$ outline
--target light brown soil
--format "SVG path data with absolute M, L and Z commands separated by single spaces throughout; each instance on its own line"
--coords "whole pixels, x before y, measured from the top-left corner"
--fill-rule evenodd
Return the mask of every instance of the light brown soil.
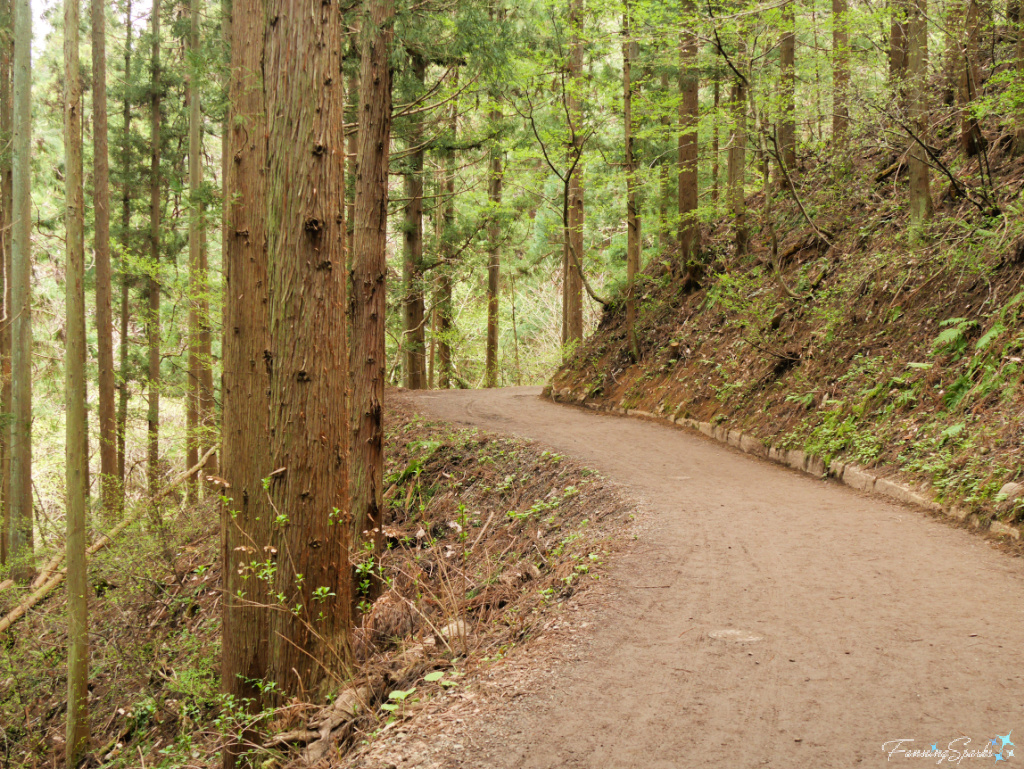
M 1019 730 L 1021 750 L 1007 765 L 1024 757 L 1024 677 L 1019 656 L 1024 647 L 1024 571 L 1020 561 L 979 538 L 919 512 L 891 504 L 751 458 L 696 435 L 664 425 L 586 412 L 541 400 L 538 388 L 426 393 L 413 398 L 423 414 L 530 438 L 587 463 L 643 501 L 653 520 L 636 547 L 613 567 L 602 602 L 576 636 L 586 640 L 498 713 L 491 707 L 459 728 L 459 752 L 431 765 L 508 768 L 815 767 L 881 766 L 889 763 L 881 745 L 895 739 L 915 740 L 906 748 L 944 747 L 964 736 L 976 750 L 996 735 Z M 395 763 L 403 767 L 428 763 L 426 756 L 406 753 Z M 906 760 L 897 754 L 892 761 L 922 767 L 937 760 Z M 991 758 L 964 760 L 962 767 L 994 762 Z

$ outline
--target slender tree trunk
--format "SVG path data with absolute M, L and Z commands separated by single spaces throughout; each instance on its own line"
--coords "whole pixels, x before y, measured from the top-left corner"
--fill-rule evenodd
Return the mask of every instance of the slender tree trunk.
M 499 307 L 500 263 L 500 245 L 501 229 L 498 213 L 502 201 L 503 163 L 501 148 L 495 143 L 490 152 L 489 165 L 488 190 L 489 201 L 492 208 L 488 231 L 487 335 L 485 354 L 485 375 L 486 387 L 498 387 Z M 493 109 L 490 114 L 491 124 L 497 126 L 502 118 L 501 110 Z
M 714 109 L 712 119 L 712 163 L 711 167 L 712 185 L 712 200 L 715 216 L 718 216 L 718 207 L 720 196 L 720 87 L 720 74 L 716 66 L 714 73 L 713 90 L 713 97 Z
M 199 199 L 202 182 L 202 148 L 200 134 L 201 124 L 198 71 L 199 41 L 199 0 L 190 0 L 190 32 L 188 42 L 190 53 L 191 70 L 188 75 L 189 137 L 189 255 L 188 358 L 186 457 L 185 468 L 191 468 L 197 464 L 201 449 L 200 442 L 200 404 L 203 399 L 203 373 L 202 326 L 208 313 L 205 307 L 207 294 L 206 275 L 203 266 L 202 232 L 204 227 Z M 187 480 L 188 501 L 195 503 L 198 491 L 198 477 Z
M 270 349 L 268 313 L 269 296 L 267 247 L 268 187 L 268 117 L 263 97 L 265 8 L 263 0 L 233 0 L 230 19 L 231 56 L 227 135 L 229 163 L 224 192 L 226 243 L 222 397 L 223 421 L 221 462 L 228 500 L 222 511 L 222 556 L 224 578 L 222 692 L 250 703 L 250 711 L 259 711 L 263 695 L 256 685 L 268 669 L 269 604 L 272 584 L 232 565 L 240 561 L 264 563 L 264 554 L 256 551 L 271 538 L 274 517 L 263 515 L 264 499 L 263 479 L 272 471 L 269 447 L 271 364 L 263 355 Z M 224 751 L 224 768 L 233 767 L 240 745 L 229 745 Z
M 697 64 L 698 48 L 696 28 L 697 20 L 696 0 L 685 0 L 683 4 L 684 20 L 684 30 L 680 52 L 680 78 L 679 85 L 681 97 L 679 113 L 680 135 L 678 141 L 678 158 L 679 258 L 680 264 L 685 270 L 685 286 L 693 290 L 702 280 L 702 266 L 700 260 L 700 230 L 696 215 L 699 201 L 698 190 L 699 77 Z
M 848 149 L 849 139 L 849 86 L 850 78 L 848 16 L 848 0 L 832 0 L 833 46 L 833 131 L 834 147 L 838 157 L 843 157 Z
M 627 198 L 626 202 L 627 226 L 626 293 L 626 323 L 629 348 L 635 360 L 639 358 L 635 326 L 637 312 L 635 276 L 639 270 L 641 246 L 640 233 L 640 222 L 637 205 L 637 171 L 634 150 L 632 99 L 633 95 L 632 72 L 633 63 L 638 57 L 638 44 L 633 40 L 630 19 L 630 7 L 627 2 L 623 18 L 623 62 L 624 146 Z
M 11 310 L 10 287 L 11 263 L 11 224 L 12 182 L 11 153 L 0 153 L 0 262 L 2 315 L 4 319 L 0 327 L 0 410 L 4 414 L 11 414 L 10 358 L 11 352 Z M 5 145 L 12 140 L 12 49 L 13 39 L 5 36 L 0 42 L 0 143 Z M 10 521 L 9 489 L 10 471 L 9 431 L 0 431 L 0 565 L 7 564 Z M 0 24 L 5 29 L 11 29 L 11 0 L 0 0 Z
M 892 89 L 900 99 L 904 88 L 903 84 L 907 76 L 909 64 L 908 37 L 908 15 L 909 7 L 915 0 L 890 0 L 891 23 L 890 36 L 889 65 L 889 82 Z
M 747 98 L 745 81 L 738 77 L 734 77 L 731 96 L 733 115 L 733 129 L 731 133 L 728 161 L 729 206 L 733 221 L 737 256 L 746 254 L 748 245 L 748 233 L 746 219 L 745 192 L 746 150 L 747 142 Z
M 795 173 L 796 161 L 795 87 L 795 51 L 796 43 L 794 2 L 788 2 L 783 8 L 783 30 L 780 41 L 780 80 L 781 114 L 779 125 L 779 140 L 781 160 L 785 165 L 786 171 L 790 174 Z M 784 185 L 785 174 L 779 174 L 779 186 Z M 835 11 L 835 3 L 842 0 L 833 0 L 833 11 Z
M 928 52 L 927 29 L 927 9 L 926 0 L 909 0 L 908 20 L 909 66 L 908 72 L 909 88 L 909 116 L 910 122 L 919 140 L 925 142 L 928 136 L 927 113 L 927 72 Z M 908 158 L 909 174 L 910 214 L 911 229 L 919 236 L 932 214 L 933 205 L 930 193 L 930 177 L 926 152 L 917 141 L 912 140 Z
M 383 440 L 382 403 L 385 376 L 385 333 L 387 202 L 392 99 L 389 54 L 393 35 L 392 22 L 395 13 L 393 0 L 367 0 L 362 28 L 360 87 L 352 288 L 353 324 L 351 332 L 352 416 L 354 425 L 350 471 L 352 503 L 352 523 L 355 540 L 372 543 L 374 552 L 379 554 L 382 544 L 381 527 Z
M 91 0 L 92 39 L 92 83 L 94 155 L 93 162 L 94 256 L 96 267 L 96 313 L 99 413 L 100 483 L 102 507 L 106 515 L 115 515 L 122 509 L 117 468 L 117 429 L 115 407 L 115 375 L 113 359 L 112 278 L 110 246 L 110 198 L 106 77 L 106 4 L 101 0 Z
M 677 165 L 671 162 L 671 156 L 667 153 L 659 159 L 661 190 L 659 205 L 659 216 L 660 242 L 663 251 L 667 250 L 673 242 L 673 228 L 669 220 L 669 205 L 671 200 L 677 198 L 677 185 L 671 178 L 672 169 L 678 170 Z M 667 108 L 660 118 L 663 135 L 667 140 L 672 134 L 672 118 Z M 667 99 L 669 93 L 670 81 L 668 70 L 663 70 L 661 77 L 661 90 Z
M 1018 9 L 1016 60 L 1017 82 L 1024 82 L 1024 15 Z M 1018 112 L 1017 119 L 1017 124 L 1014 148 L 1014 155 L 1019 156 L 1024 155 L 1024 107 Z
M 963 33 L 965 4 L 963 0 L 948 0 L 945 6 L 945 47 L 943 63 L 943 90 L 942 99 L 944 104 L 951 106 L 956 103 L 960 85 L 960 72 L 963 65 L 964 57 Z
M 120 274 L 120 297 L 119 384 L 117 420 L 117 476 L 119 483 L 118 507 L 123 511 L 125 488 L 125 461 L 127 417 L 129 394 L 129 380 L 128 338 L 130 306 L 129 299 L 130 278 L 126 263 L 122 259 Z M 122 190 L 122 203 L 121 244 L 123 253 L 128 253 L 131 243 L 131 189 L 129 179 L 132 156 L 130 139 L 132 104 L 126 87 L 123 106 L 123 122 L 124 130 L 123 157 L 124 180 Z M 132 1 L 126 0 L 125 82 L 131 82 L 132 44 Z
M 32 20 L 29 0 L 13 0 L 13 102 L 12 253 L 10 321 L 12 325 L 12 342 L 11 361 L 12 377 L 10 451 L 10 497 L 8 555 L 12 576 L 20 581 L 29 581 L 34 571 L 32 560 L 33 550 L 32 461 L 31 417 L 32 413 L 31 240 L 31 58 Z
M 151 67 L 151 160 L 150 183 L 150 261 L 147 285 L 148 302 L 147 325 L 148 353 L 148 485 L 151 496 L 157 492 L 159 474 L 159 438 L 161 335 L 160 307 L 161 291 L 159 275 L 161 239 L 161 209 L 160 140 L 161 120 L 160 116 L 161 94 L 160 45 L 160 3 L 154 1 L 151 12 L 151 25 L 153 40 Z
M 578 271 L 582 270 L 584 247 L 584 196 L 582 179 L 583 171 L 581 157 L 583 149 L 583 129 L 582 90 L 584 86 L 582 76 L 584 52 L 582 38 L 583 12 L 583 0 L 569 0 L 569 21 L 570 31 L 568 83 L 566 96 L 570 136 L 568 146 L 569 165 L 576 164 L 568 182 L 568 223 L 563 260 L 563 346 L 568 346 L 582 339 L 583 331 L 582 279 Z
M 425 385 L 425 310 L 422 278 L 423 246 L 423 168 L 424 164 L 423 135 L 423 124 L 419 115 L 413 117 L 409 141 L 411 152 L 408 162 L 409 170 L 405 176 L 405 194 L 406 198 L 403 266 L 404 312 L 405 386 L 410 389 L 423 389 Z M 426 70 L 426 62 L 421 56 L 412 55 L 412 72 L 422 91 Z
M 438 337 L 437 350 L 438 386 L 444 390 L 452 387 L 453 365 L 451 339 L 454 326 L 453 322 L 452 275 L 454 257 L 451 236 L 455 223 L 455 151 L 449 151 L 445 159 L 444 185 L 441 202 L 441 233 L 439 250 L 441 256 L 436 303 L 438 316 Z M 449 128 L 452 143 L 456 142 L 458 133 L 458 114 L 457 105 L 453 102 L 449 111 Z
M 79 57 L 79 0 L 64 0 L 64 91 L 66 302 L 67 326 L 65 356 L 66 451 L 67 599 L 69 620 L 68 641 L 68 688 L 65 754 L 67 767 L 77 767 L 89 746 L 90 732 L 88 717 L 88 589 L 86 567 L 86 515 L 88 492 L 85 470 L 88 458 L 82 438 L 86 425 L 84 242 L 84 213 L 82 135 L 82 88 Z
M 981 28 L 983 16 L 977 0 L 966 0 L 966 13 L 964 33 L 965 42 L 960 54 L 959 66 L 958 99 L 961 116 L 961 130 L 960 139 L 961 149 L 966 157 L 973 157 L 983 150 L 985 142 L 979 123 L 971 111 L 978 94 L 979 74 L 978 59 L 981 52 Z

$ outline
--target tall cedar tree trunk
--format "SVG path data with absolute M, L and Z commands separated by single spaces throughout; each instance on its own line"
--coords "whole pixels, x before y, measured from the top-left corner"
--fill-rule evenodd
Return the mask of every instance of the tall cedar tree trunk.
M 351 468 L 352 525 L 355 539 L 372 544 L 376 554 L 382 547 L 381 523 L 383 448 L 382 402 L 385 373 L 386 240 L 387 230 L 388 176 L 392 103 L 392 79 L 389 57 L 393 34 L 394 0 L 367 0 L 362 24 L 354 243 L 352 278 L 352 318 L 351 341 L 352 413 L 353 424 Z
M 731 105 L 733 113 L 733 127 L 730 138 L 728 157 L 728 188 L 730 212 L 733 218 L 737 256 L 746 254 L 748 246 L 748 234 L 746 218 L 745 193 L 745 181 L 747 134 L 747 104 L 746 83 L 744 79 L 734 75 L 731 96 Z
M 255 706 L 274 704 L 286 696 L 315 693 L 329 670 L 345 670 L 352 608 L 348 474 L 346 279 L 344 264 L 344 175 L 343 84 L 341 76 L 342 20 L 334 7 L 309 0 L 278 0 L 260 14 L 252 0 L 241 0 L 233 9 L 232 126 L 250 123 L 232 134 L 235 162 L 227 190 L 232 200 L 228 279 L 229 324 L 225 334 L 225 401 L 224 468 L 232 510 L 226 514 L 225 574 L 231 576 L 224 618 L 224 689 L 237 695 L 251 689 L 237 674 L 275 683 L 276 698 L 259 697 Z M 274 563 L 272 576 L 248 573 L 244 600 L 236 599 L 240 571 L 246 572 L 253 561 Z M 224 764 L 234 765 L 233 750 L 227 750 Z
M 192 69 L 188 77 L 189 133 L 189 255 L 188 368 L 186 469 L 195 466 L 209 441 L 207 433 L 211 426 L 212 396 L 212 372 L 207 373 L 210 368 L 210 340 L 208 298 L 208 279 L 206 266 L 204 205 L 199 200 L 203 176 L 199 76 L 199 0 L 191 0 L 189 46 L 191 53 Z M 188 480 L 188 499 L 195 502 L 199 485 L 198 478 Z
M 124 260 L 122 260 L 120 273 L 119 366 L 119 385 L 117 419 L 117 477 L 119 482 L 120 496 L 118 502 L 119 508 L 123 508 L 125 488 L 125 451 L 129 389 L 128 335 L 130 308 L 130 277 Z M 123 109 L 124 143 L 122 164 L 125 172 L 122 190 L 121 246 L 123 253 L 128 254 L 131 244 L 131 188 L 129 179 L 132 156 L 131 145 L 129 139 L 131 128 L 132 104 L 126 87 L 124 94 Z M 125 20 L 126 38 L 124 58 L 125 62 L 125 82 L 131 82 L 132 44 L 132 1 L 127 0 Z
M 231 158 L 223 192 L 226 236 L 224 329 L 223 333 L 222 474 L 228 484 L 222 518 L 222 558 L 224 578 L 222 692 L 249 701 L 252 711 L 260 710 L 263 695 L 255 685 L 268 670 L 268 604 L 273 585 L 233 565 L 240 562 L 272 565 L 274 560 L 260 550 L 273 534 L 272 517 L 263 516 L 264 494 L 262 479 L 272 471 L 268 441 L 270 430 L 269 392 L 271 367 L 265 356 L 269 354 L 267 247 L 267 115 L 263 95 L 265 13 L 264 0 L 233 0 L 230 21 L 230 71 L 227 155 Z M 224 767 L 233 767 L 237 746 L 224 750 Z
M 960 86 L 960 74 L 964 59 L 964 45 L 962 41 L 963 33 L 965 6 L 964 0 L 953 0 L 945 4 L 945 47 L 943 63 L 943 83 L 942 102 L 948 106 L 952 106 L 956 103 Z
M 488 272 L 487 295 L 487 336 L 485 352 L 485 377 L 486 387 L 498 387 L 499 303 L 500 267 L 500 243 L 501 229 L 498 213 L 502 199 L 503 173 L 503 161 L 501 149 L 496 140 L 490 151 L 489 164 L 488 193 L 491 210 L 491 216 L 488 227 Z M 501 110 L 493 109 L 490 114 L 490 119 L 493 126 L 498 127 L 502 118 Z
M 966 15 L 963 32 L 964 45 L 960 53 L 958 65 L 959 78 L 958 87 L 958 100 L 961 117 L 961 128 L 960 139 L 961 149 L 966 157 L 973 157 L 984 149 L 985 143 L 978 120 L 971 113 L 972 106 L 978 95 L 980 72 L 978 61 L 981 51 L 981 29 L 983 14 L 977 0 L 967 0 Z
M 77 767 L 89 746 L 88 695 L 88 596 L 85 528 L 88 491 L 86 476 L 87 452 L 81 439 L 86 426 L 84 242 L 84 213 L 82 135 L 82 84 L 80 76 L 79 47 L 80 0 L 64 0 L 64 91 L 66 307 L 65 390 L 66 418 L 66 541 L 68 628 L 68 691 L 65 754 L 67 767 Z
M 684 20 L 684 30 L 680 51 L 680 62 L 679 85 L 681 97 L 679 112 L 678 166 L 679 254 L 680 265 L 685 269 L 685 286 L 691 290 L 698 286 L 702 278 L 702 266 L 700 260 L 700 230 L 696 214 L 699 202 L 698 193 L 699 73 L 697 64 L 698 44 L 696 31 L 697 17 L 696 0 L 686 0 L 683 4 Z
M 10 364 L 11 344 L 10 302 L 11 208 L 12 188 L 11 153 L 0 153 L 0 262 L 0 272 L 2 276 L 0 283 L 0 298 L 2 315 L 6 320 L 0 324 L 0 412 L 7 414 L 11 412 Z M 12 125 L 12 38 L 6 36 L 0 40 L 0 142 L 6 144 L 11 141 Z M 9 434 L 0 430 L 0 565 L 7 564 L 9 525 L 9 488 L 10 466 Z M 0 0 L 0 20 L 4 28 L 11 29 L 11 0 Z
M 356 127 L 358 123 L 359 79 L 358 52 L 353 52 L 357 62 L 348 80 L 347 97 L 347 102 L 350 106 L 351 125 L 348 130 L 347 145 L 347 174 L 346 191 L 348 198 L 346 217 L 347 234 L 346 251 L 347 262 L 350 271 L 352 266 L 354 251 L 355 193 L 356 179 L 358 139 L 358 132 Z M 357 26 L 355 31 L 350 33 L 353 49 L 358 45 L 359 35 Z
M 714 211 L 714 215 L 718 216 L 718 207 L 720 196 L 720 104 L 721 76 L 717 66 L 714 71 L 713 92 L 713 105 L 711 150 L 712 156 L 711 172 L 712 180 L 712 189 L 711 194 Z
M 660 159 L 660 173 L 661 191 L 659 205 L 659 215 L 660 243 L 663 251 L 667 250 L 674 240 L 672 227 L 669 220 L 669 203 L 677 198 L 677 186 L 670 177 L 673 169 L 677 170 L 676 164 L 672 163 L 670 155 L 666 152 Z M 667 108 L 660 119 L 664 137 L 672 136 L 672 118 Z M 670 80 L 668 70 L 663 70 L 660 79 L 661 91 L 665 98 L 669 98 Z
M 438 385 L 441 389 L 450 389 L 453 381 L 453 360 L 451 338 L 454 326 L 453 316 L 452 273 L 455 256 L 451 239 L 455 221 L 455 168 L 456 156 L 454 150 L 449 150 L 445 158 L 445 169 L 444 186 L 441 202 L 441 228 L 442 232 L 439 249 L 441 260 L 439 271 L 436 305 L 438 314 L 438 349 L 437 353 Z M 458 114 L 457 103 L 453 101 L 449 108 L 449 127 L 452 145 L 457 141 L 458 127 Z
M 13 0 L 13 137 L 11 297 L 9 317 L 12 325 L 11 370 L 12 383 L 10 437 L 10 492 L 8 555 L 12 576 L 19 581 L 29 581 L 34 570 L 31 560 L 33 555 L 32 460 L 31 420 L 32 404 L 31 356 L 32 352 L 31 263 L 31 69 L 32 18 L 29 0 Z
M 927 29 L 927 0 L 909 0 L 908 21 L 909 66 L 908 70 L 909 92 L 909 122 L 918 140 L 912 139 L 908 155 L 910 204 L 909 208 L 911 230 L 918 235 L 932 215 L 933 207 L 930 191 L 930 178 L 926 152 L 919 142 L 927 142 L 928 131 L 927 118 L 927 74 L 928 52 Z
M 627 194 L 626 207 L 627 220 L 626 299 L 626 325 L 629 349 L 635 360 L 639 358 L 635 327 L 637 311 L 636 304 L 636 275 L 639 270 L 641 245 L 640 234 L 640 222 L 637 205 L 637 170 L 634 152 L 632 101 L 633 94 L 632 73 L 633 62 L 638 58 L 638 44 L 633 40 L 630 21 L 630 8 L 627 2 L 623 17 L 623 99 L 624 151 Z
M 411 152 L 408 161 L 408 170 L 404 178 L 406 202 L 405 209 L 403 262 L 405 375 L 405 386 L 410 389 L 423 389 L 425 385 L 425 308 L 423 288 L 423 171 L 424 163 L 423 134 L 423 123 L 421 115 L 414 115 L 411 119 L 409 143 Z M 425 80 L 426 62 L 421 56 L 413 54 L 411 58 L 412 71 L 421 91 Z
M 148 426 L 147 430 L 148 484 L 151 496 L 157 492 L 159 473 L 159 437 L 161 338 L 160 304 L 161 292 L 159 275 L 161 238 L 161 215 L 160 136 L 161 122 L 160 113 L 161 95 L 160 46 L 160 3 L 154 1 L 151 12 L 151 32 L 153 37 L 151 67 L 151 106 L 150 235 L 150 261 L 147 285 L 148 305 L 147 319 L 148 363 Z
M 782 9 L 783 29 L 780 41 L 780 82 L 781 114 L 778 131 L 781 160 L 789 174 L 793 174 L 796 166 L 795 84 L 795 51 L 796 43 L 794 2 L 788 2 Z M 778 183 L 781 188 L 784 184 L 785 174 L 779 173 Z
M 583 306 L 582 301 L 583 287 L 581 275 L 583 255 L 584 197 L 582 178 L 583 171 L 581 157 L 583 148 L 582 103 L 581 93 L 584 86 L 582 76 L 584 50 L 582 39 L 583 11 L 583 0 L 569 0 L 569 18 L 570 34 L 566 105 L 569 122 L 568 163 L 575 166 L 568 181 L 568 223 L 566 228 L 563 261 L 563 316 L 562 341 L 564 347 L 583 338 Z
M 106 516 L 116 515 L 121 510 L 121 497 L 117 461 L 117 428 L 115 406 L 115 377 L 113 359 L 112 279 L 110 244 L 110 198 L 105 36 L 106 20 L 106 3 L 101 0 L 91 0 L 92 39 L 92 83 L 94 156 L 93 161 L 94 256 L 96 267 L 96 312 L 99 413 L 100 485 L 102 506 Z
M 832 0 L 833 46 L 833 138 L 835 151 L 839 157 L 847 151 L 849 140 L 849 91 L 850 73 L 848 19 L 848 0 Z M 841 165 L 845 165 L 844 159 Z

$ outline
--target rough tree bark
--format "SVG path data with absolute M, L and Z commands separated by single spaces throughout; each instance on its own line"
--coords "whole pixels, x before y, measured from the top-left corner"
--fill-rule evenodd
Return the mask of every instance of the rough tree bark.
M 576 164 L 568 182 L 568 224 L 563 255 L 563 309 L 562 342 L 565 350 L 583 337 L 583 284 L 579 272 L 582 268 L 584 244 L 584 195 L 582 179 L 583 169 L 580 159 L 583 149 L 583 121 L 582 90 L 584 86 L 582 77 L 584 49 L 582 38 L 583 14 L 583 0 L 569 0 L 569 19 L 570 35 L 567 80 L 565 96 L 569 122 L 568 165 Z
M 353 424 L 351 468 L 352 525 L 355 539 L 373 545 L 374 552 L 379 553 L 382 546 L 381 522 L 383 442 L 382 401 L 385 376 L 386 231 L 387 227 L 388 177 L 392 102 L 392 79 L 389 56 L 393 34 L 394 0 L 367 0 L 362 21 L 354 244 L 352 278 L 352 318 L 350 364 L 352 380 L 352 414 Z
M 12 325 L 11 370 L 12 382 L 10 440 L 10 497 L 8 555 L 12 577 L 19 581 L 28 581 L 32 578 L 33 529 L 32 487 L 31 483 L 32 455 L 31 423 L 32 403 L 31 355 L 32 350 L 31 267 L 31 58 L 32 20 L 29 0 L 13 0 L 13 77 L 12 242 L 11 301 L 9 317 Z
M 404 295 L 403 304 L 405 363 L 404 380 L 405 386 L 410 389 L 423 389 L 425 385 L 425 307 L 423 287 L 423 175 L 424 159 L 423 138 L 423 123 L 421 115 L 413 115 L 410 120 L 408 169 L 404 177 L 405 196 L 407 200 L 404 211 L 403 286 Z M 421 89 L 425 81 L 426 60 L 414 53 L 411 58 L 412 72 Z
M 926 142 L 928 136 L 927 113 L 927 74 L 928 52 L 927 29 L 927 0 L 909 0 L 908 11 L 908 33 L 909 63 L 907 76 L 908 82 L 909 120 L 917 139 L 913 139 L 908 154 L 910 210 L 910 225 L 912 231 L 919 237 L 924 226 L 931 218 L 933 207 L 930 191 L 930 177 L 926 151 L 919 142 Z
M 627 198 L 626 202 L 627 222 L 627 244 L 626 323 L 629 348 L 635 360 L 639 358 L 635 327 L 637 311 L 635 279 L 639 269 L 641 248 L 640 229 L 637 201 L 637 169 L 634 153 L 633 120 L 632 102 L 633 94 L 632 71 L 633 62 L 638 58 L 638 45 L 632 36 L 629 4 L 626 3 L 623 19 L 623 52 L 624 146 Z
M 161 332 L 160 312 L 161 292 L 159 276 L 161 240 L 161 210 L 160 139 L 161 123 L 160 110 L 162 89 L 160 63 L 160 3 L 153 3 L 151 14 L 151 27 L 153 42 L 151 64 L 150 103 L 151 137 L 150 201 L 150 263 L 147 283 L 148 309 L 146 318 L 148 349 L 147 477 L 150 494 L 156 493 L 159 475 L 159 443 Z
M 501 227 L 496 213 L 502 202 L 503 162 L 501 147 L 496 143 L 491 147 L 489 160 L 488 197 L 492 208 L 488 231 L 487 335 L 485 354 L 485 387 L 498 387 L 499 296 L 500 274 L 500 245 Z M 502 119 L 501 110 L 493 109 L 490 114 L 491 123 L 496 127 Z
M 685 286 L 690 290 L 699 285 L 702 278 L 702 266 L 700 260 L 700 230 L 696 214 L 699 202 L 698 183 L 699 72 L 697 62 L 698 53 L 696 0 L 683 0 L 684 31 L 680 49 L 680 62 L 679 85 L 681 97 L 679 112 L 680 135 L 678 141 L 678 161 L 679 259 L 680 265 L 685 271 Z
M 88 696 L 88 597 L 85 526 L 88 491 L 86 477 L 87 452 L 81 438 L 86 428 L 84 244 L 84 208 L 82 142 L 82 88 L 79 57 L 80 0 L 64 0 L 64 91 L 66 307 L 65 387 L 66 419 L 66 526 L 68 633 L 67 713 L 65 755 L 67 767 L 77 767 L 89 745 Z

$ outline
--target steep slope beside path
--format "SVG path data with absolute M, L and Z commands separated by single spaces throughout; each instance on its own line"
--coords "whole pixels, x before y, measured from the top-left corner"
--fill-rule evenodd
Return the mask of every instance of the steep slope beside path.
M 460 765 L 533 769 L 552 767 L 825 767 L 880 766 L 889 762 L 882 743 L 905 738 L 904 749 L 963 748 L 982 750 L 989 739 L 1019 729 L 1024 757 L 1024 678 L 1018 660 L 1024 645 L 1024 574 L 1021 561 L 997 551 L 983 540 L 922 514 L 746 456 L 698 436 L 667 426 L 562 407 L 540 399 L 538 388 L 416 394 L 416 406 L 431 416 L 531 438 L 589 464 L 643 499 L 655 520 L 637 549 L 612 569 L 610 594 L 580 659 L 564 667 L 542 690 L 520 699 L 504 722 L 477 725 Z M 965 759 L 968 766 L 993 759 Z

